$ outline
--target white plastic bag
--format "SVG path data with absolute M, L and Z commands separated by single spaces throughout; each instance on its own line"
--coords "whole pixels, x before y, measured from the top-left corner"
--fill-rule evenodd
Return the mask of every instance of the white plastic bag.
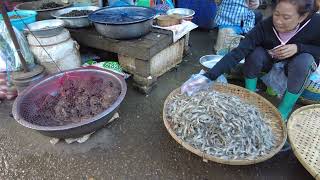
M 9 33 L 3 21 L 0 21 L 0 52 L 1 50 L 0 57 L 0 61 L 4 61 L 6 65 L 7 66 L 3 67 L 3 62 L 1 64 L 0 70 L 4 69 L 7 71 L 17 71 L 22 69 L 19 56 L 12 41 Z M 20 45 L 20 49 L 24 58 L 25 58 L 27 64 L 33 64 L 34 62 L 34 58 L 29 48 L 29 46 L 23 34 L 14 27 L 13 28 L 15 33 L 19 44 Z
M 287 75 L 286 77 L 284 68 L 285 64 L 284 62 L 280 62 L 275 64 L 274 64 L 271 70 L 265 75 L 261 78 L 265 85 L 272 88 L 278 95 L 282 96 L 285 92 L 287 88 Z
M 202 90 L 206 90 L 215 82 L 223 83 L 227 83 L 227 79 L 224 76 L 224 75 L 219 76 L 215 81 L 211 81 L 211 80 L 204 76 L 203 77 L 204 72 L 202 69 L 198 74 L 194 74 L 182 85 L 181 90 L 182 93 L 186 93 L 188 96 L 192 96 L 193 94 Z

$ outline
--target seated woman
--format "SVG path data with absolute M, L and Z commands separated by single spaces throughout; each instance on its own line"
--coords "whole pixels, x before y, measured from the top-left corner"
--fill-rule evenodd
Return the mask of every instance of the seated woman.
M 253 11 L 259 7 L 259 0 L 222 0 L 222 1 L 219 6 L 218 9 L 215 19 L 215 23 L 218 25 L 219 29 L 222 28 L 231 28 L 238 34 L 245 34 L 251 30 L 257 22 L 261 21 L 262 20 L 262 16 L 261 12 Z
M 244 71 L 246 88 L 252 91 L 256 90 L 257 79 L 259 74 L 262 70 L 270 70 L 274 63 L 281 61 L 285 63 L 285 69 L 288 80 L 287 83 L 287 90 L 284 95 L 281 103 L 278 108 L 283 120 L 286 121 L 288 116 L 300 95 L 312 71 L 314 71 L 319 63 L 320 55 L 320 14 L 315 13 L 318 9 L 316 0 L 278 0 L 275 8 L 273 12 L 273 16 L 263 21 L 251 30 L 241 42 L 240 45 L 225 56 L 207 73 L 203 75 L 199 75 L 186 83 L 182 86 L 182 92 L 187 92 L 191 89 L 200 89 L 212 80 L 214 80 L 222 74 L 228 72 L 245 57 Z

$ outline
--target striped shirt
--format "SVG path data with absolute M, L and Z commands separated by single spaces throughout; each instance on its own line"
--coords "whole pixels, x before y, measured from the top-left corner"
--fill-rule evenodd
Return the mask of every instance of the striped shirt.
M 254 27 L 255 23 L 255 15 L 253 11 L 254 10 L 249 9 L 247 4 L 246 1 L 248 0 L 223 0 L 218 8 L 218 10 L 215 19 L 215 23 L 219 26 L 237 26 L 242 28 L 243 33 L 247 33 L 249 31 Z

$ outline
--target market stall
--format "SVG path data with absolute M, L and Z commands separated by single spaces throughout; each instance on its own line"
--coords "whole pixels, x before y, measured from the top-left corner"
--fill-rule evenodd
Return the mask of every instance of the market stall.
M 149 20 L 150 15 L 146 15 L 146 19 L 142 19 L 135 22 L 128 21 L 124 18 L 122 12 L 129 11 L 125 13 L 133 13 L 133 20 L 136 15 L 134 13 L 138 11 L 134 8 L 132 12 L 126 7 L 120 8 L 107 8 L 105 11 L 111 10 L 118 14 L 120 19 L 123 17 L 124 21 L 116 22 L 112 19 L 104 19 L 104 21 L 95 23 L 95 28 L 87 28 L 75 29 L 70 28 L 71 36 L 81 45 L 90 47 L 110 52 L 116 53 L 120 64 L 125 71 L 133 75 L 136 87 L 143 93 L 148 93 L 155 86 L 157 78 L 181 62 L 182 60 L 184 49 L 187 45 L 189 31 L 186 32 L 184 36 L 174 39 L 174 32 L 169 30 L 152 27 L 153 19 Z M 95 22 L 93 15 L 91 21 Z M 146 9 L 141 7 L 137 9 Z M 102 13 L 98 11 L 97 13 Z

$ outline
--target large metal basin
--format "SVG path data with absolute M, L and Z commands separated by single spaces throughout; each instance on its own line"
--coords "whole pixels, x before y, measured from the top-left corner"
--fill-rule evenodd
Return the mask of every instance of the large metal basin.
M 54 17 L 58 19 L 60 19 L 64 21 L 66 25 L 66 27 L 73 28 L 80 28 L 87 27 L 91 25 L 91 23 L 88 19 L 88 15 L 83 16 L 71 17 L 67 17 L 61 16 L 74 10 L 88 10 L 95 11 L 99 9 L 99 7 L 95 6 L 84 6 L 82 7 L 72 7 L 59 10 L 52 13 L 50 14 Z
M 122 7 L 111 7 L 103 8 L 92 13 L 88 16 L 89 20 L 93 22 L 96 29 L 100 34 L 106 37 L 114 39 L 132 39 L 140 37 L 147 34 L 151 31 L 152 27 L 153 19 L 156 15 L 156 11 L 150 8 L 133 6 L 124 6 Z
M 72 5 L 71 3 L 63 3 L 63 2 L 59 0 L 55 0 L 54 2 L 58 3 L 63 5 L 63 6 L 55 8 L 47 9 L 40 9 L 41 5 L 44 3 L 50 2 L 47 0 L 43 0 L 41 1 L 37 1 L 27 2 L 19 4 L 14 8 L 17 10 L 33 10 L 37 12 L 38 13 L 37 18 L 37 20 L 41 20 L 52 19 L 54 18 L 50 14 L 58 10 L 68 7 Z
M 100 69 L 90 68 L 80 68 L 78 69 L 70 70 L 52 75 L 46 78 L 34 85 L 29 87 L 22 92 L 22 94 L 17 97 L 13 105 L 13 110 L 12 110 L 14 118 L 18 123 L 26 127 L 37 131 L 47 136 L 55 137 L 60 138 L 68 138 L 79 137 L 86 134 L 93 132 L 105 126 L 110 120 L 119 107 L 125 96 L 127 89 L 126 83 L 124 78 L 110 71 Z M 37 125 L 26 120 L 31 118 L 33 113 L 39 113 L 36 108 L 31 107 L 36 105 L 30 101 L 43 91 L 47 93 L 54 94 L 57 92 L 57 82 L 66 73 L 71 76 L 78 75 L 94 76 L 98 77 L 109 78 L 113 82 L 118 84 L 121 88 L 121 92 L 117 99 L 110 107 L 99 114 L 89 119 L 86 119 L 76 123 L 72 123 L 64 125 L 58 126 L 43 126 Z
M 153 19 L 133 24 L 121 25 L 112 25 L 106 24 L 94 23 L 94 25 L 97 31 L 98 32 L 102 35 L 109 38 L 116 39 L 133 39 L 138 38 L 147 34 L 151 31 L 152 27 Z

